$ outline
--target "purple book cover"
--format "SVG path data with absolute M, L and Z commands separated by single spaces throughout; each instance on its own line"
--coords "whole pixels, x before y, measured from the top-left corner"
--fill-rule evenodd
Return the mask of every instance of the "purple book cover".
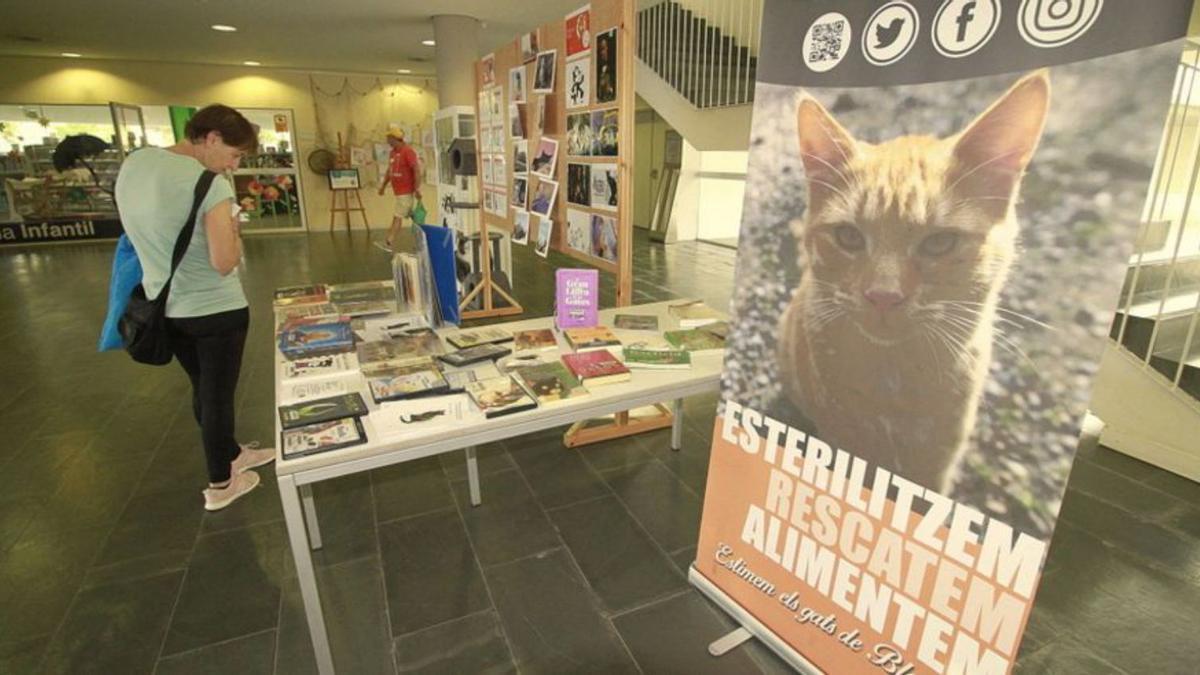
M 560 329 L 595 326 L 598 322 L 599 290 L 599 271 L 592 269 L 573 269 L 561 268 L 556 271 L 556 326 Z

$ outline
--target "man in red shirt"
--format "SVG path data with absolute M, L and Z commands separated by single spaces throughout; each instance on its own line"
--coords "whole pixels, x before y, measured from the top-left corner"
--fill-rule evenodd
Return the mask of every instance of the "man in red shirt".
M 390 155 L 388 168 L 378 194 L 383 195 L 389 182 L 395 195 L 395 204 L 393 218 L 385 243 L 385 248 L 392 250 L 397 237 L 403 225 L 404 218 L 411 217 L 416 201 L 421 199 L 421 194 L 418 188 L 421 176 L 421 167 L 416 153 L 405 141 L 403 132 L 398 129 L 390 129 L 387 134 L 387 140 L 392 149 Z

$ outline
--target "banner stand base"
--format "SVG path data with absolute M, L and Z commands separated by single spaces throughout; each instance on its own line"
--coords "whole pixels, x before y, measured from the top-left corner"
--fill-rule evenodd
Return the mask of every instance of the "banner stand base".
M 744 627 L 741 627 L 711 643 L 708 648 L 709 653 L 713 656 L 720 657 L 754 637 L 752 633 Z
M 802 656 L 759 621 L 743 609 L 718 587 L 705 577 L 693 565 L 689 567 L 688 581 L 732 617 L 742 628 L 710 645 L 709 652 L 718 655 L 713 650 L 720 643 L 737 635 L 742 631 L 756 637 L 788 664 L 806 675 L 826 675 L 823 671 Z M 745 639 L 740 639 L 737 643 L 726 646 L 722 654 L 742 643 Z

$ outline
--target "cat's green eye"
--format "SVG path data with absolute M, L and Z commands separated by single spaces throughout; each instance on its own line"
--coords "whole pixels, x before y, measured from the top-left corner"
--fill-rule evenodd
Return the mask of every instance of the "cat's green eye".
M 851 252 L 855 252 L 862 251 L 866 246 L 866 240 L 864 235 L 857 227 L 847 224 L 842 224 L 837 226 L 833 230 L 834 238 L 838 245 L 845 250 Z
M 922 240 L 918 248 L 919 253 L 926 256 L 937 257 L 945 255 L 951 252 L 957 247 L 959 240 L 959 233 L 951 231 L 944 231 L 929 236 Z

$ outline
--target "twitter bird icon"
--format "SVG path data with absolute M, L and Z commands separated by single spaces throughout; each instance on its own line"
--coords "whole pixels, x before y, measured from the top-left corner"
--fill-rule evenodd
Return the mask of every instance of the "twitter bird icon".
M 895 43 L 898 39 L 906 22 L 905 17 L 894 17 L 887 25 L 879 24 L 875 26 L 876 49 L 886 49 Z
M 861 45 L 865 58 L 875 66 L 885 66 L 894 63 L 904 57 L 916 42 L 919 31 L 919 17 L 914 7 L 904 0 L 893 0 L 883 4 L 871 16 L 864 28 L 861 39 Z

